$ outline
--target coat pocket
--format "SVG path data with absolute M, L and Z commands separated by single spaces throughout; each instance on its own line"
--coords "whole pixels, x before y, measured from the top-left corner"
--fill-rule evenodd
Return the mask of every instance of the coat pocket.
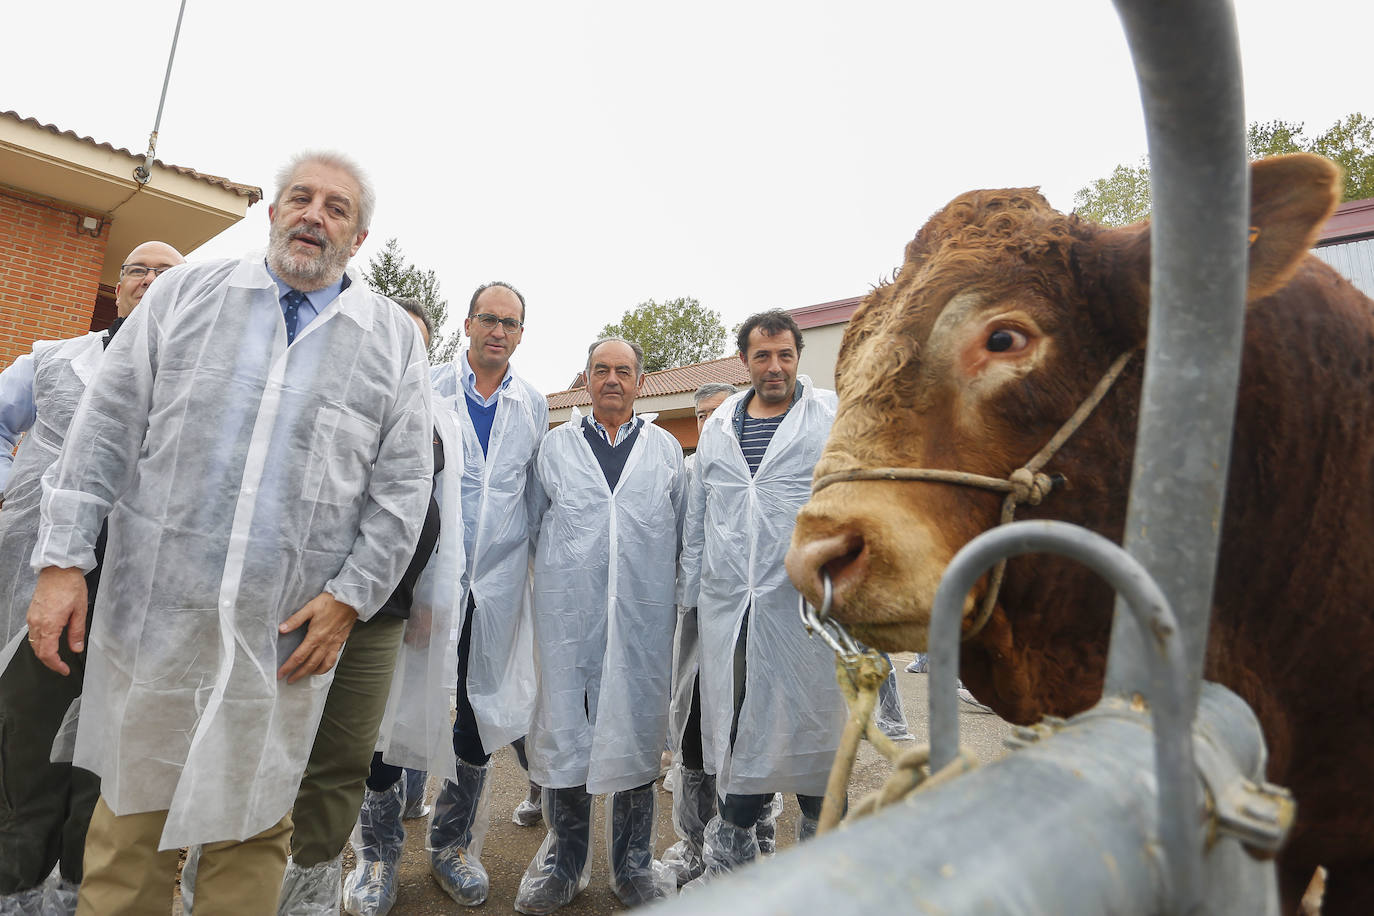
M 379 446 L 380 428 L 376 423 L 337 408 L 320 408 L 311 440 L 309 459 L 302 485 L 302 498 L 310 502 L 339 506 L 349 506 L 359 502 L 365 492 Z

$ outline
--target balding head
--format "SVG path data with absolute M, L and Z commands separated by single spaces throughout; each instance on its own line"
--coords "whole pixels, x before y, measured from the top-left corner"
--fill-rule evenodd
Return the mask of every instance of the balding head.
M 115 289 L 116 310 L 119 317 L 127 317 L 139 303 L 147 289 L 158 276 L 171 267 L 184 263 L 185 259 L 176 249 L 160 241 L 150 241 L 137 246 L 125 259 L 121 267 L 120 278 Z

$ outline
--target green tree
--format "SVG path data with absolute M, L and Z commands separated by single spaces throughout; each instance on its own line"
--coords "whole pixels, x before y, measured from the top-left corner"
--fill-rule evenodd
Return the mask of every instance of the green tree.
M 1117 165 L 1111 175 L 1106 178 L 1099 178 L 1074 194 L 1074 210 L 1081 216 L 1104 225 L 1120 226 L 1140 221 L 1149 215 L 1151 208 L 1150 169 L 1143 157 L 1136 166 Z
M 386 296 L 415 298 L 421 302 L 432 321 L 435 329 L 428 353 L 431 362 L 436 365 L 453 359 L 461 344 L 461 330 L 448 335 L 442 332 L 447 318 L 447 301 L 441 296 L 439 280 L 434 270 L 423 270 L 407 263 L 395 237 L 386 243 L 382 252 L 370 260 L 364 279 L 373 290 Z
M 1374 197 L 1374 120 L 1358 112 L 1347 116 L 1318 137 L 1310 147 L 1311 151 L 1327 157 L 1341 165 L 1345 172 L 1344 201 L 1359 200 Z
M 624 313 L 618 322 L 606 325 L 598 334 L 603 337 L 615 336 L 634 341 L 642 347 L 645 353 L 644 372 L 651 372 L 700 362 L 721 356 L 725 350 L 726 332 L 719 313 L 702 307 L 696 298 L 684 297 L 658 303 L 651 299 Z
M 1358 112 L 1344 117 L 1311 141 L 1304 136 L 1304 122 L 1271 121 L 1251 123 L 1247 131 L 1247 151 L 1251 160 L 1296 152 L 1311 152 L 1326 156 L 1339 164 L 1345 172 L 1343 202 L 1374 197 L 1374 121 Z M 1097 179 L 1074 194 L 1075 211 L 1081 216 L 1106 225 L 1124 225 L 1146 218 L 1150 211 L 1149 167 L 1143 158 L 1137 166 L 1118 165 L 1110 177 Z

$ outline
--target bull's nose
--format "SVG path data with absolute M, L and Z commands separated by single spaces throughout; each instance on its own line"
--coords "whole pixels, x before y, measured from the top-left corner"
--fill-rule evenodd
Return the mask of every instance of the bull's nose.
M 786 568 L 794 585 L 813 604 L 819 605 L 822 593 L 821 572 L 827 572 L 833 585 L 832 609 L 837 610 L 843 606 L 845 595 L 865 574 L 867 559 L 863 537 L 856 531 L 849 529 L 829 536 L 795 540 L 785 559 Z

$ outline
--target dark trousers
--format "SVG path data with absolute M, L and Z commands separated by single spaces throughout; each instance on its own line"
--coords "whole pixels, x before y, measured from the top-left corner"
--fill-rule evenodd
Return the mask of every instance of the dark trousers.
M 722 819 L 740 828 L 751 828 L 757 823 L 765 807 L 773 797 L 772 793 L 742 795 L 730 794 L 717 798 L 718 813 Z M 747 636 L 752 606 L 746 610 L 735 646 L 733 657 L 733 678 L 734 692 L 733 717 L 729 736 L 732 748 L 737 736 L 738 722 L 745 695 L 747 667 Z M 819 819 L 824 797 L 798 794 L 797 799 L 800 809 L 807 818 Z M 694 695 L 693 711 L 698 714 L 698 756 L 700 753 L 699 734 L 699 699 Z
M 72 654 L 63 635 L 59 652 L 72 671 L 64 677 L 40 664 L 27 641 L 20 646 L 7 669 L 0 676 L 0 894 L 10 894 L 39 885 L 58 863 L 64 879 L 79 884 L 83 875 L 83 854 L 88 825 L 99 794 L 99 780 L 93 773 L 67 763 L 49 763 L 50 749 L 70 704 L 83 690 L 85 654 Z
M 694 677 L 692 695 L 688 718 L 685 723 L 680 748 L 682 766 L 687 769 L 702 771 L 704 766 L 701 732 L 701 714 L 700 681 L 699 676 Z
M 467 694 L 467 680 L 473 621 L 476 609 L 475 599 L 470 595 L 457 650 L 457 710 L 453 730 L 453 747 L 457 757 L 474 766 L 484 766 L 490 759 L 490 752 L 483 748 L 474 711 Z
M 332 681 L 292 813 L 294 824 L 290 848 L 294 863 L 308 868 L 334 858 L 343 850 L 358 813 L 387 702 L 398 651 L 402 643 L 406 622 L 398 617 L 377 614 L 369 620 L 355 624 L 337 660 Z

